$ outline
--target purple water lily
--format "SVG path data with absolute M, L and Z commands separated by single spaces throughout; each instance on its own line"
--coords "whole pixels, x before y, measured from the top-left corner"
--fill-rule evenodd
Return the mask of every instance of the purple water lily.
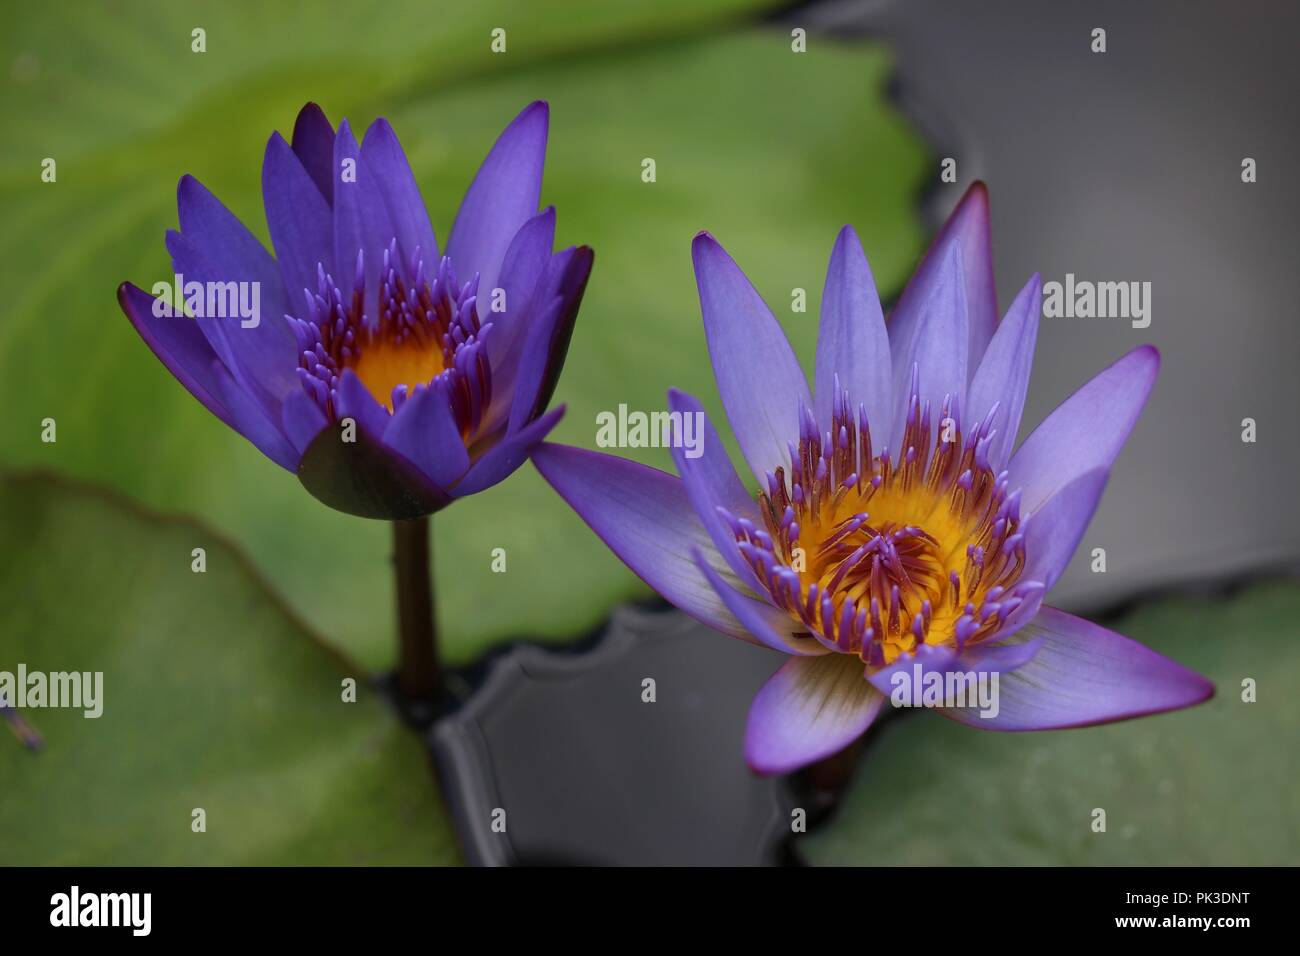
M 813 395 L 777 321 L 737 265 L 708 233 L 695 237 L 693 255 L 708 346 L 724 408 L 760 492 L 747 491 L 696 398 L 673 390 L 669 408 L 706 422 L 702 455 L 672 449 L 680 478 L 611 455 L 546 443 L 533 456 L 539 471 L 629 567 L 675 606 L 724 633 L 791 656 L 753 699 L 745 739 L 746 760 L 757 772 L 786 772 L 832 754 L 862 734 L 882 710 L 899 673 L 999 675 L 999 708 L 992 718 L 969 705 L 940 708 L 948 717 L 976 726 L 1007 731 L 1085 726 L 1189 706 L 1212 696 L 1214 686 L 1201 676 L 1110 630 L 1041 604 L 1082 538 L 1114 462 L 1153 387 L 1160 357 L 1152 346 L 1136 348 L 1091 380 L 1048 417 L 1013 453 L 1030 373 L 1040 307 L 1040 278 L 1030 279 L 999 324 L 991 263 L 987 195 L 981 183 L 967 193 L 904 291 L 887 326 L 863 249 L 850 226 L 841 231 L 832 250 L 823 296 Z
M 316 104 L 303 107 L 289 144 L 276 132 L 266 145 L 262 189 L 274 256 L 194 177 L 182 177 L 178 189 L 180 230 L 167 233 L 167 244 L 190 315 L 172 316 L 167 303 L 126 282 L 117 291 L 122 309 L 155 355 L 202 404 L 276 463 L 297 474 L 311 493 L 333 508 L 370 518 L 417 518 L 497 483 L 513 472 L 562 416 L 562 407 L 546 413 L 592 263 L 591 249 L 576 246 L 553 254 L 554 209 L 537 213 L 548 129 L 548 107 L 542 101 L 528 106 L 499 137 L 465 196 L 442 255 L 406 157 L 388 121 L 375 120 L 359 145 L 345 119 L 336 131 Z M 228 302 L 250 287 L 258 316 L 214 314 L 212 288 Z

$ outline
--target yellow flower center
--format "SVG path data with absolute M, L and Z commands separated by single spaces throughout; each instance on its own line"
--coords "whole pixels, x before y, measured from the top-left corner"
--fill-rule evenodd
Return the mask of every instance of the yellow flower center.
M 396 342 L 387 337 L 375 337 L 364 345 L 351 366 L 371 395 L 392 413 L 393 409 L 392 393 L 397 386 L 404 385 L 410 389 L 427 383 L 445 370 L 442 351 L 434 345 L 412 337 L 403 342 Z
M 897 462 L 885 451 L 873 456 L 869 429 L 846 413 L 847 401 L 838 404 L 833 430 L 823 437 L 809 413 L 789 476 L 779 467 L 758 500 L 766 531 L 733 520 L 742 554 L 775 604 L 844 653 L 856 653 L 872 668 L 884 667 L 921 644 L 962 646 L 994 635 L 1029 592 L 1017 586 L 1025 560 L 1018 493 L 1008 494 L 1005 478 L 994 474 L 986 456 L 992 414 L 964 443 L 945 402 L 942 426 L 931 435 L 929 415 L 914 394 Z

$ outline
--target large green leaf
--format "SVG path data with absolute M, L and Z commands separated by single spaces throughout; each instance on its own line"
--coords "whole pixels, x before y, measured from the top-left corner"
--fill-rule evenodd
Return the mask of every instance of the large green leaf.
M 30 753 L 7 733 L 0 733 L 0 864 L 427 864 L 455 862 L 456 855 L 426 754 L 371 690 L 364 672 L 322 643 L 266 589 L 236 551 L 194 522 L 155 517 L 112 497 L 39 476 L 0 479 L 0 671 L 102 672 L 102 715 L 87 719 L 81 710 L 28 708 L 19 713 L 44 738 L 44 749 Z M 206 811 L 206 833 L 192 832 L 192 810 Z M 357 679 L 357 701 L 343 701 L 342 681 Z M 193 572 L 191 552 L 206 549 L 206 572 Z
M 173 186 L 180 173 L 192 171 L 265 238 L 259 193 L 261 150 L 271 128 L 288 129 L 301 102 L 317 98 L 336 122 L 345 111 L 358 123 L 387 114 L 404 141 L 441 237 L 476 166 L 501 127 L 526 103 L 542 96 L 552 102 L 552 135 L 543 200 L 558 206 L 561 242 L 593 245 L 597 262 L 556 399 L 569 405 L 556 439 L 591 447 L 600 410 L 662 408 L 669 385 L 694 391 L 718 415 L 690 268 L 689 240 L 702 227 L 718 235 L 775 305 L 805 363 L 810 363 L 824 266 L 836 231 L 847 221 L 859 227 L 882 290 L 897 290 L 922 242 L 912 205 L 926 162 L 918 141 L 884 102 L 889 63 L 878 48 L 813 40 L 809 53 L 792 53 L 787 35 L 773 29 L 663 39 L 699 26 L 695 5 L 679 1 L 656 15 L 611 12 L 628 5 L 587 4 L 592 17 L 530 14 L 508 21 L 510 53 L 494 58 L 480 36 L 501 17 L 468 3 L 441 18 L 385 12 L 344 17 L 355 43 L 345 56 L 318 35 L 338 20 L 285 20 L 268 11 L 209 32 L 209 53 L 190 54 L 186 16 L 130 26 L 152 39 L 125 43 L 121 23 L 70 28 L 40 81 L 7 94 L 22 118 L 0 164 L 0 198 L 7 211 L 0 256 L 7 297 L 0 323 L 0 394 L 9 426 L 0 437 L 0 462 L 49 467 L 119 488 L 152 507 L 194 513 L 231 536 L 317 630 L 376 668 L 391 661 L 392 620 L 386 527 L 331 512 L 183 393 L 118 315 L 112 291 L 125 278 L 146 287 L 169 274 L 161 233 L 175 222 Z M 504 484 L 434 519 L 440 624 L 448 658 L 465 661 L 491 642 L 520 635 L 560 639 L 585 629 L 641 586 L 527 466 Z M 14 51 L 55 42 L 26 28 L 4 42 Z M 38 181 L 39 156 L 62 155 L 56 185 Z M 58 442 L 42 444 L 39 423 L 48 416 L 58 422 Z M 491 552 L 507 549 L 507 573 L 491 573 Z M 807 313 L 789 309 L 795 287 L 808 291 Z M 657 183 L 642 182 L 642 159 L 656 159 Z M 667 467 L 666 452 L 628 452 Z M 238 54 L 226 39 L 238 22 Z M 100 96 L 91 74 L 113 91 Z
M 514 0 L 389 0 L 381 7 L 338 0 L 293 4 L 235 0 L 212 4 L 197 0 L 157 0 L 151 3 L 53 4 L 6 18 L 0 53 L 6 71 L 0 83 L 0 104 L 10 125 L 0 153 L 0 172 L 28 180 L 41 157 L 93 158 L 99 170 L 140 166 L 145 139 L 188 166 L 207 148 L 258 148 L 282 110 L 297 110 L 304 95 L 329 99 L 341 108 L 369 104 L 377 97 L 410 98 L 430 89 L 487 82 L 557 56 L 633 42 L 656 42 L 713 27 L 773 5 L 773 0 L 657 0 L 653 3 L 565 0 L 563 6 Z M 505 30 L 506 51 L 492 51 L 493 30 Z M 195 52 L 194 30 L 203 29 L 204 52 Z M 109 159 L 104 149 L 124 150 Z
M 799 851 L 813 863 L 833 865 L 986 865 L 1282 865 L 1300 860 L 1300 674 L 1300 588 L 1292 583 L 1261 585 L 1228 600 L 1171 599 L 1144 607 L 1119 623 L 1118 630 L 1204 673 L 1217 683 L 1217 696 L 1190 710 L 1095 728 L 1024 734 L 984 733 L 924 712 L 891 720 L 865 750 L 853 784 L 832 821 L 799 841 Z M 1243 702 L 1243 680 L 1256 681 L 1257 702 Z M 1106 810 L 1106 832 L 1093 832 L 1093 810 Z

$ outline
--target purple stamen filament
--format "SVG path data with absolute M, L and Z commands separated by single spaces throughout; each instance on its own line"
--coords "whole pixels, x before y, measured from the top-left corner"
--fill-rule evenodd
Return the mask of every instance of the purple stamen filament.
M 484 345 L 492 323 L 480 324 L 476 309 L 478 276 L 460 287 L 449 259 L 443 256 L 431 281 L 426 275 L 418 248 L 403 265 L 394 239 L 384 253 L 376 299 L 368 300 L 363 253 L 358 251 L 351 294 L 345 295 L 321 264 L 317 268 L 317 291 L 304 290 L 306 308 L 301 317 L 286 316 L 295 335 L 299 352 L 298 374 L 305 390 L 311 395 L 332 422 L 340 418 L 337 406 L 339 379 L 346 369 L 354 370 L 377 401 L 395 413 L 415 390 L 435 385 L 444 389 L 455 419 L 467 441 L 475 434 L 491 401 L 491 373 Z M 366 313 L 369 300 L 378 303 L 376 319 Z

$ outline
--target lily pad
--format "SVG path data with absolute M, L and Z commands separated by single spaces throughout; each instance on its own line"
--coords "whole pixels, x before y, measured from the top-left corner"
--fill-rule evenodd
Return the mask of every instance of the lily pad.
M 9 426 L 0 435 L 0 463 L 50 468 L 113 487 L 154 508 L 194 514 L 231 537 L 313 628 L 373 668 L 391 665 L 393 631 L 388 528 L 328 510 L 183 392 L 118 315 L 112 293 L 124 278 L 146 287 L 170 275 L 161 234 L 175 223 L 173 183 L 192 171 L 265 240 L 260 194 L 261 149 L 271 128 L 288 129 L 301 102 L 316 98 L 334 120 L 387 115 L 400 135 L 443 239 L 462 192 L 501 126 L 533 98 L 550 99 L 552 126 L 543 200 L 559 209 L 559 242 L 592 244 L 597 260 L 555 400 L 569 405 L 555 439 L 594 446 L 598 411 L 662 409 L 670 385 L 693 391 L 719 415 L 690 269 L 690 238 L 703 227 L 717 234 L 773 303 L 805 362 L 811 362 L 821 285 L 833 236 L 846 221 L 859 228 L 882 291 L 899 289 L 923 242 L 913 203 L 928 163 L 922 145 L 884 98 L 890 63 L 879 47 L 813 39 L 807 53 L 792 53 L 789 36 L 777 29 L 710 30 L 694 39 L 683 35 L 742 6 L 724 3 L 704 16 L 684 1 L 667 5 L 661 18 L 600 12 L 603 33 L 577 15 L 511 19 L 508 55 L 495 56 L 475 38 L 495 22 L 491 7 L 469 26 L 434 23 L 421 32 L 388 11 L 358 27 L 356 55 L 328 54 L 312 23 L 285 20 L 263 5 L 241 34 L 238 54 L 209 35 L 209 53 L 168 46 L 108 42 L 123 32 L 115 23 L 97 37 L 86 25 L 44 38 L 28 29 L 4 41 L 9 53 L 63 44 L 43 80 L 5 98 L 40 121 L 6 148 L 0 178 L 7 227 L 0 239 L 0 265 L 9 291 L 0 325 L 0 394 Z M 519 635 L 562 640 L 591 627 L 617 602 L 646 591 L 527 466 L 490 492 L 457 503 L 433 520 L 440 629 L 447 659 L 464 662 L 494 643 Z M 116 123 L 96 119 L 88 63 L 113 93 Z M 55 184 L 39 181 L 39 160 L 66 149 Z M 624 453 L 669 468 L 666 451 L 627 449 Z M 57 421 L 57 443 L 40 441 L 45 418 Z M 493 573 L 494 548 L 506 549 L 507 573 Z M 807 290 L 806 312 L 792 311 L 796 288 Z M 186 16 L 167 16 L 167 30 L 188 29 Z M 641 178 L 646 158 L 656 160 L 655 183 Z M 277 37 L 275 57 L 261 48 Z
M 659 0 L 652 4 L 609 3 L 604 0 L 567 0 L 562 12 L 544 5 L 505 0 L 431 4 L 423 0 L 388 0 L 380 13 L 369 5 L 337 0 L 308 4 L 268 4 L 255 0 L 235 0 L 215 5 L 196 0 L 174 0 L 164 3 L 75 6 L 52 5 L 9 18 L 0 41 L 0 103 L 12 127 L 0 159 L 2 172 L 27 180 L 42 157 L 95 159 L 81 171 L 98 177 L 178 160 L 191 163 L 208 147 L 249 151 L 258 156 L 278 111 L 301 107 L 303 93 L 350 108 L 380 97 L 405 98 L 430 90 L 508 75 L 537 62 L 616 44 L 657 42 L 723 24 L 774 5 L 773 0 Z
M 1148 605 L 1117 622 L 1116 629 L 1214 679 L 1217 697 L 1193 709 L 1096 728 L 1036 733 L 1004 734 L 974 730 L 925 712 L 892 718 L 864 751 L 854 782 L 832 819 L 797 842 L 800 855 L 821 865 L 1290 865 L 1300 854 L 1300 702 L 1293 689 L 1300 680 L 1300 651 L 1294 623 L 1300 613 L 1300 586 L 1270 582 L 1227 599 L 1173 598 Z M 1254 681 L 1255 702 L 1243 701 L 1246 679 Z M 1093 830 L 1098 810 L 1105 810 L 1105 833 Z
M 218 536 L 191 521 L 157 517 L 115 497 L 39 475 L 0 478 L 0 672 L 101 672 L 100 717 L 86 717 L 84 709 L 25 708 L 17 713 L 44 742 L 40 750 L 28 750 L 6 732 L 0 732 L 0 865 L 446 864 L 458 859 L 425 752 L 371 689 L 366 673 L 323 643 L 265 587 L 244 559 Z M 346 677 L 357 681 L 356 702 L 343 700 Z M 196 547 L 204 550 L 205 571 L 193 571 Z M 196 808 L 204 811 L 205 832 L 194 832 Z

